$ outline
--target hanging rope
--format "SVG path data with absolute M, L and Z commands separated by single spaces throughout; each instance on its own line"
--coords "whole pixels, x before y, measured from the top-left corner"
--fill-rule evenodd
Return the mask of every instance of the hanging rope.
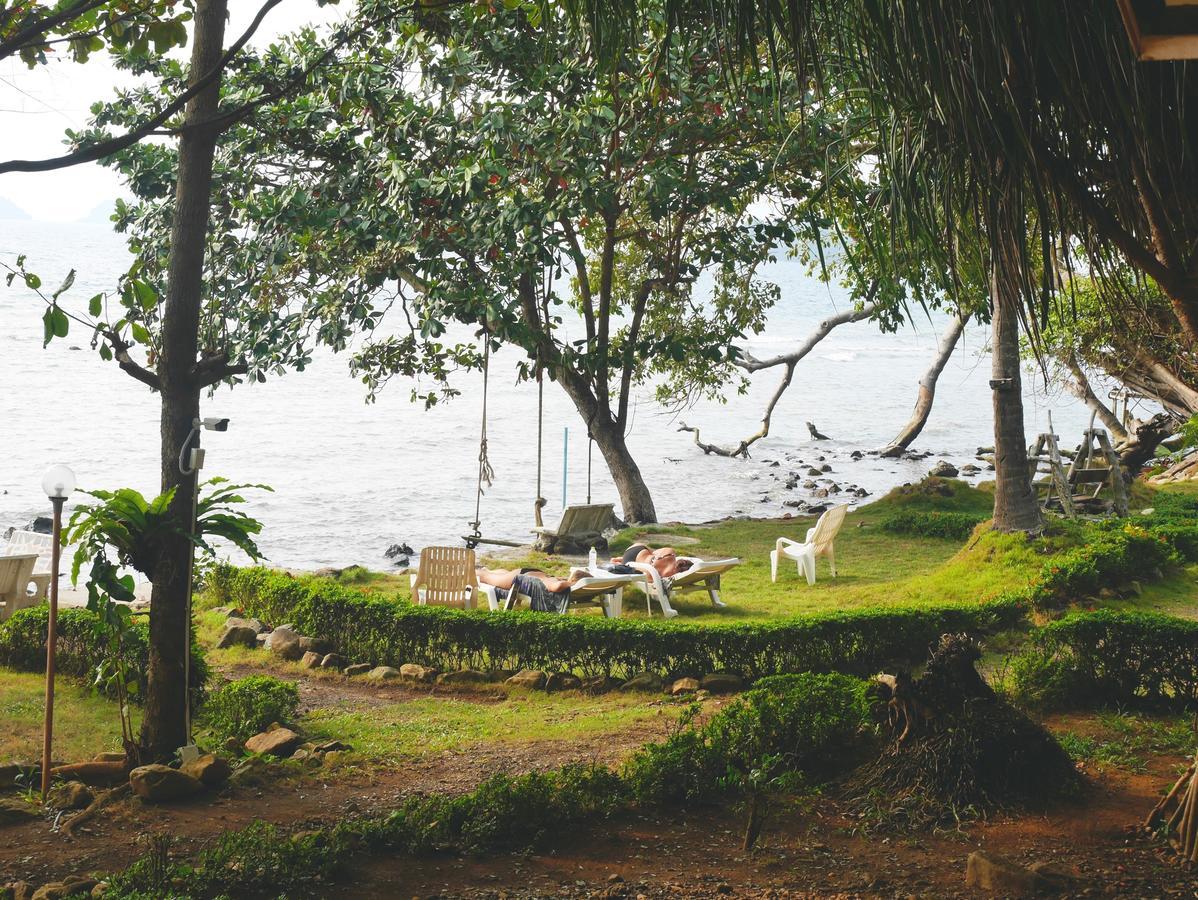
M 536 528 L 544 528 L 542 510 L 547 505 L 547 501 L 542 492 L 543 423 L 543 379 L 541 371 L 538 367 L 537 375 L 538 387 L 538 412 L 536 498 L 534 502 L 534 516 Z
M 494 472 L 488 457 L 487 416 L 490 346 L 489 335 L 484 334 L 483 383 L 483 397 L 478 462 L 475 519 L 470 523 L 473 527 L 473 533 L 465 538 L 468 548 L 473 549 L 477 546 L 481 538 L 481 501 L 484 491 L 484 485 L 488 488 L 492 486 L 494 478 Z

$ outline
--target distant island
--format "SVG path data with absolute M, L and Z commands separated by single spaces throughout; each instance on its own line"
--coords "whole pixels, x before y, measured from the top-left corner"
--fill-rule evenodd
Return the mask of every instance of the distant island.
M 0 220 L 28 220 L 33 217 L 26 211 L 4 197 L 0 197 Z

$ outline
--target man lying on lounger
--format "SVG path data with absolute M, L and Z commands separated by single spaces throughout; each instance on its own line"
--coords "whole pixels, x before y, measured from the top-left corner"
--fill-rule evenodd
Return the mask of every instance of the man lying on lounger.
M 570 577 L 565 579 L 550 575 L 534 567 L 526 567 L 518 569 L 494 570 L 480 566 L 477 570 L 478 580 L 482 583 L 492 585 L 506 593 L 511 591 L 528 596 L 531 610 L 551 612 L 562 612 L 569 604 L 570 588 L 580 580 L 590 576 L 585 570 L 575 570 Z
M 651 565 L 662 578 L 670 578 L 691 568 L 693 564 L 690 559 L 679 559 L 675 548 L 667 547 L 654 550 L 645 545 L 637 543 L 629 547 L 621 557 L 612 557 L 612 566 L 607 570 L 614 571 L 616 566 L 628 566 L 629 562 L 634 562 Z

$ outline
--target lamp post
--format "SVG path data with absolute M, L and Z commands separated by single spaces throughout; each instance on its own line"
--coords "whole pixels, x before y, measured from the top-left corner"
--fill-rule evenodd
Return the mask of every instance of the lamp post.
M 53 506 L 52 551 L 51 574 L 46 659 L 45 705 L 43 753 L 41 772 L 41 794 L 44 802 L 49 788 L 52 750 L 53 714 L 56 651 L 59 578 L 61 555 L 61 534 L 63 505 L 76 485 L 75 476 L 71 469 L 62 464 L 54 464 L 43 475 L 42 486 Z

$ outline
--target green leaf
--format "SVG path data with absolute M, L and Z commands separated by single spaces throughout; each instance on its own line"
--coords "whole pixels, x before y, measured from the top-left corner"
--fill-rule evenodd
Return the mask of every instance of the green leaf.
M 143 310 L 148 312 L 157 305 L 159 297 L 157 292 L 150 284 L 135 278 L 132 282 L 132 286 L 136 299 Z
M 95 294 L 89 301 L 89 312 L 91 316 L 98 317 L 102 311 L 103 294 Z
M 131 322 L 130 324 L 132 335 L 135 341 L 144 345 L 149 345 L 151 342 L 150 333 L 138 322 Z

